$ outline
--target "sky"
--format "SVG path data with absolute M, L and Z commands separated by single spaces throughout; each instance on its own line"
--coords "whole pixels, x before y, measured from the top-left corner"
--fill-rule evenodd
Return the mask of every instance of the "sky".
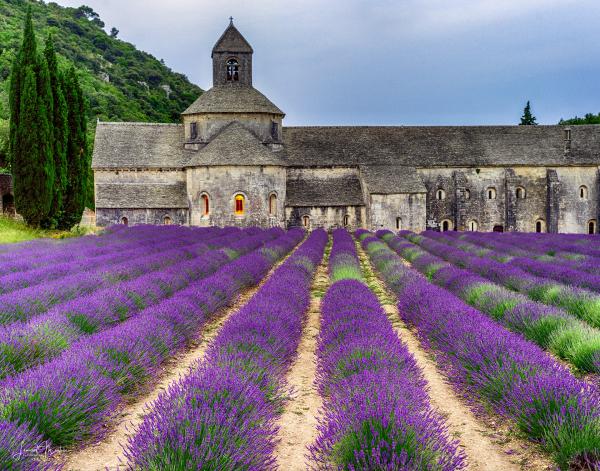
M 526 101 L 531 100 L 533 112 L 541 124 L 555 124 L 560 119 L 600 111 L 600 1 L 596 0 L 246 0 L 56 0 L 61 5 L 78 7 L 84 2 L 97 11 L 109 31 L 113 26 L 120 30 L 119 37 L 154 55 L 204 89 L 212 86 L 211 49 L 233 15 L 235 25 L 254 48 L 253 84 L 287 114 L 284 125 L 481 125 L 518 123 Z

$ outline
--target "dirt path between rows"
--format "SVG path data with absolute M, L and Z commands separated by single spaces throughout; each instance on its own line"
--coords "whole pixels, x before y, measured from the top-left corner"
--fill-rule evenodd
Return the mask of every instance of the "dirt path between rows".
M 395 298 L 388 290 L 371 265 L 368 256 L 357 243 L 361 264 L 368 284 L 380 299 L 381 303 L 398 334 L 415 358 L 428 384 L 431 404 L 445 418 L 451 437 L 459 440 L 461 446 L 467 457 L 467 469 L 471 471 L 507 471 L 523 469 L 520 462 L 521 456 L 508 454 L 514 450 L 506 450 L 492 439 L 487 425 L 476 418 L 465 403 L 446 382 L 443 374 L 439 372 L 435 363 L 421 346 L 417 337 L 402 321 L 399 314 Z M 545 469 L 545 467 L 530 467 L 531 463 L 524 469 Z
M 296 249 L 295 247 L 288 255 L 274 266 L 256 287 L 247 289 L 242 292 L 231 306 L 222 310 L 200 330 L 197 338 L 187 350 L 175 355 L 167 361 L 158 376 L 159 380 L 150 391 L 136 398 L 135 402 L 125 405 L 109 427 L 113 428 L 103 440 L 71 453 L 57 455 L 58 462 L 64 462 L 64 471 L 88 471 L 119 470 L 126 469 L 127 465 L 122 446 L 126 444 L 130 436 L 135 435 L 147 412 L 151 410 L 152 404 L 162 392 L 168 390 L 169 386 L 188 374 L 198 361 L 203 358 L 209 346 L 227 320 L 237 311 L 250 300 L 272 274 Z
M 311 290 L 311 302 L 306 323 L 298 349 L 298 355 L 287 374 L 287 382 L 292 391 L 291 398 L 278 422 L 280 443 L 274 452 L 280 469 L 288 471 L 306 470 L 308 466 L 306 458 L 307 446 L 315 441 L 317 434 L 317 414 L 322 404 L 322 400 L 316 389 L 314 382 L 316 373 L 316 357 L 315 353 L 320 326 L 320 313 L 321 299 L 329 285 L 328 268 L 328 248 L 326 254 L 316 272 Z

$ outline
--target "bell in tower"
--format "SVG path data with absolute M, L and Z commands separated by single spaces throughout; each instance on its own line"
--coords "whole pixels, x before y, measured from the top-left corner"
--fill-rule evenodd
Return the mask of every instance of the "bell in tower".
M 213 86 L 241 86 L 252 87 L 252 59 L 253 49 L 233 24 L 233 18 L 230 16 L 230 23 L 213 48 L 211 56 L 213 61 Z

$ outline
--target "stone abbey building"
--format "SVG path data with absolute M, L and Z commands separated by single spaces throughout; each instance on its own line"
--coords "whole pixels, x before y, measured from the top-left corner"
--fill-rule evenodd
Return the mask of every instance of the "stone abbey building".
M 252 48 L 231 22 L 212 50 L 213 87 L 201 95 L 182 115 L 182 124 L 98 123 L 93 158 L 94 163 L 97 225 L 150 223 L 157 224 L 290 226 L 407 229 L 418 231 L 436 228 L 443 230 L 521 231 L 597 233 L 599 205 L 600 126 L 497 126 L 283 127 L 284 112 L 252 86 Z

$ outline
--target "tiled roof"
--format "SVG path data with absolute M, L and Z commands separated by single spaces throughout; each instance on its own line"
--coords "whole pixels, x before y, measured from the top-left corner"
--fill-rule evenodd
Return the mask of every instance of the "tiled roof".
M 315 178 L 297 177 L 288 177 L 286 184 L 286 206 L 299 207 L 328 206 L 357 206 L 364 205 L 364 200 L 361 185 L 357 175 L 347 175 L 342 177 Z
M 264 95 L 253 87 L 236 85 L 217 85 L 206 91 L 186 110 L 182 113 L 183 115 L 203 113 L 263 113 L 281 115 L 285 114 Z
M 96 208 L 127 208 L 131 209 L 140 208 L 188 208 L 188 203 L 185 182 L 173 184 L 124 183 L 96 184 Z
M 238 122 L 233 122 L 225 127 L 213 140 L 200 150 L 192 153 L 186 167 L 213 165 L 279 165 L 283 167 L 284 163 L 281 157 L 282 152 L 275 152 L 271 150 L 259 141 L 251 132 Z

